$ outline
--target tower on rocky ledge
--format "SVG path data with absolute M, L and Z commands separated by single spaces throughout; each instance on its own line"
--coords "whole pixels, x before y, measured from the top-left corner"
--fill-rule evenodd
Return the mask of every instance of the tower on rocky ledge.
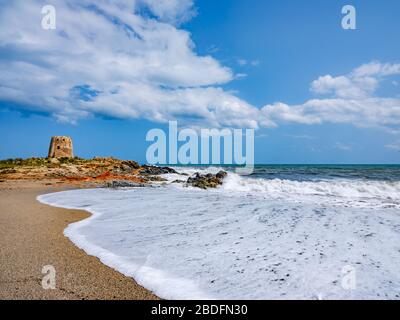
M 50 158 L 74 158 L 73 151 L 72 138 L 65 136 L 55 136 L 51 138 L 51 139 L 48 156 Z

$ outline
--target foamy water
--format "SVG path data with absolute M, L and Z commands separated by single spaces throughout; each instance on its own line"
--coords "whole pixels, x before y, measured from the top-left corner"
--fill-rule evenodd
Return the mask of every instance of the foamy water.
M 400 181 L 361 179 L 292 180 L 280 178 L 245 178 L 230 172 L 223 186 L 215 190 L 203 190 L 182 187 L 179 183 L 155 187 L 116 190 L 100 189 L 67 191 L 38 197 L 39 201 L 59 207 L 89 210 L 93 215 L 88 219 L 69 225 L 64 234 L 90 255 L 99 257 L 103 263 L 134 279 L 163 298 L 172 299 L 388 299 L 399 299 L 400 292 Z M 351 291 L 342 286 L 345 275 L 342 270 L 349 267 L 355 270 L 356 287 Z M 179 175 L 164 175 L 171 181 L 187 178 Z M 199 169 L 180 169 L 191 175 Z M 219 168 L 211 168 L 214 173 Z

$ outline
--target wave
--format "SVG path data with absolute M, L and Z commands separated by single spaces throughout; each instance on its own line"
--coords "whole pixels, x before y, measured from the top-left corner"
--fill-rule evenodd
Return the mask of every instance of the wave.
M 282 179 L 276 179 L 248 178 L 242 177 L 234 173 L 229 173 L 221 189 L 227 191 L 250 192 L 258 192 L 271 194 L 277 194 L 292 195 L 296 196 L 301 195 L 314 195 L 338 197 L 351 198 L 376 198 L 392 200 L 400 200 L 400 182 L 379 181 L 348 180 L 342 179 L 319 181 L 297 181 Z
M 254 178 L 247 176 L 242 176 L 233 172 L 228 172 L 228 175 L 219 190 L 228 192 L 249 193 L 276 196 L 294 197 L 303 196 L 322 196 L 352 199 L 375 199 L 400 201 L 400 181 L 375 180 L 357 179 L 347 179 L 343 178 L 308 181 L 302 181 L 274 178 L 276 179 Z M 181 180 L 186 180 L 181 174 L 192 175 L 197 172 L 204 174 L 209 173 L 216 173 L 225 168 L 217 167 L 208 167 L 204 168 L 175 168 L 179 174 L 163 175 L 168 181 Z
M 113 252 L 113 248 L 107 249 L 102 245 L 98 245 L 94 240 L 90 241 L 84 231 L 82 231 L 85 227 L 90 228 L 104 213 L 93 208 L 90 206 L 95 206 L 93 201 L 89 207 L 86 200 L 81 201 L 80 196 L 76 197 L 79 192 L 84 200 L 86 195 L 97 191 L 88 189 L 82 192 L 78 190 L 67 191 L 37 196 L 37 200 L 41 203 L 65 209 L 70 209 L 85 210 L 92 214 L 89 218 L 70 224 L 64 231 L 64 235 L 68 238 L 79 248 L 83 250 L 88 254 L 97 257 L 104 264 L 128 277 L 133 278 L 139 284 L 160 296 L 166 299 L 188 299 L 189 295 L 191 299 L 202 300 L 209 300 L 213 298 L 200 290 L 192 280 L 181 277 L 177 277 L 170 273 L 164 271 L 159 268 L 155 268 L 138 263 L 132 257 L 119 255 Z

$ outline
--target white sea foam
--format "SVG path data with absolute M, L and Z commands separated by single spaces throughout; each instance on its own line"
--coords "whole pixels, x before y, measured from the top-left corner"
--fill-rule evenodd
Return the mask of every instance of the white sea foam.
M 216 190 L 199 190 L 175 184 L 156 188 L 142 188 L 119 190 L 98 189 L 61 192 L 38 197 L 39 201 L 56 206 L 88 210 L 94 214 L 91 218 L 69 225 L 64 234 L 89 254 L 97 256 L 107 265 L 131 277 L 163 298 L 197 299 L 262 299 L 297 298 L 304 299 L 399 298 L 400 278 L 398 267 L 400 263 L 400 239 L 399 182 L 349 180 L 311 181 L 268 180 L 247 178 L 230 173 L 223 186 Z M 342 268 L 348 264 L 356 268 L 356 290 L 346 290 L 341 286 Z M 195 173 L 186 168 L 178 168 L 178 172 Z M 177 176 L 168 176 L 171 182 Z M 219 168 L 211 168 L 214 173 Z
M 400 182 L 377 181 L 369 180 L 368 181 L 358 180 L 340 179 L 320 181 L 297 181 L 277 179 L 269 180 L 264 179 L 244 178 L 234 173 L 230 173 L 225 182 L 222 188 L 227 191 L 252 192 L 260 192 L 277 195 L 281 194 L 298 196 L 301 195 L 315 195 L 339 197 L 358 199 L 365 198 L 375 198 L 400 201 Z

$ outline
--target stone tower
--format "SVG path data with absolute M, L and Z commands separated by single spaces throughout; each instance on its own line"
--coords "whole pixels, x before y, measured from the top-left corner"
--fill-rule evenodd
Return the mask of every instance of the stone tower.
M 68 158 L 72 158 L 74 157 L 73 152 L 72 140 L 70 137 L 62 136 L 55 136 L 51 138 L 51 141 L 48 156 L 50 158 L 61 158 L 65 157 Z

